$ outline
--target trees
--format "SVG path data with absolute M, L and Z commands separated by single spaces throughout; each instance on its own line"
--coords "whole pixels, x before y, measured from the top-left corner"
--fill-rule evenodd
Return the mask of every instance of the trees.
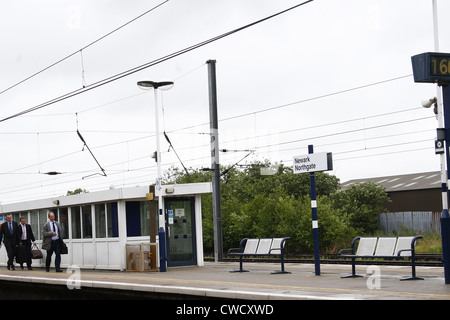
M 372 182 L 366 182 L 352 185 L 341 191 L 334 193 L 331 197 L 333 206 L 342 212 L 351 225 L 361 233 L 366 234 L 374 233 L 378 229 L 379 223 L 378 218 L 378 214 L 385 211 L 385 203 L 390 201 L 383 187 Z
M 222 226 L 224 249 L 238 246 L 240 239 L 247 237 L 263 238 L 291 236 L 287 251 L 293 253 L 311 253 L 313 249 L 309 174 L 293 174 L 292 168 L 279 164 L 277 170 L 267 174 L 260 168 L 270 166 L 269 161 L 253 163 L 241 170 L 234 168 L 228 170 L 221 177 L 221 192 Z M 356 185 L 344 190 L 339 190 L 339 178 L 319 171 L 316 175 L 320 248 L 322 252 L 334 252 L 338 249 L 348 245 L 354 236 L 372 232 L 376 230 L 378 215 L 382 210 L 387 197 L 383 189 L 376 185 Z M 165 179 L 167 183 L 183 183 L 211 181 L 211 173 L 192 169 L 188 175 L 176 168 L 170 168 Z M 213 249 L 213 227 L 211 195 L 204 195 L 202 201 L 204 245 L 207 251 Z

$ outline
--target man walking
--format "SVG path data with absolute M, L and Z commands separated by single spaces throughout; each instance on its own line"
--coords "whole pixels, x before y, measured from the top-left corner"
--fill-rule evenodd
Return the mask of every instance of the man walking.
M 26 221 L 25 217 L 20 217 L 19 220 L 20 222 L 19 227 L 21 230 L 20 244 L 25 246 L 25 259 L 26 260 L 21 263 L 20 263 L 22 271 L 23 269 L 23 263 L 26 262 L 28 270 L 32 270 L 31 263 L 32 265 L 31 252 L 31 243 L 35 244 L 35 239 L 34 235 L 32 231 L 31 225 L 27 224 L 26 225 Z
M 56 272 L 62 272 L 60 267 L 61 259 L 61 244 L 62 240 L 60 237 L 60 231 L 61 229 L 59 223 L 55 219 L 54 213 L 50 211 L 48 215 L 49 220 L 43 227 L 42 233 L 43 237 L 42 249 L 47 250 L 46 265 L 46 272 L 49 272 L 52 254 L 55 253 L 55 264 Z
M 20 240 L 20 231 L 18 226 L 16 222 L 12 221 L 12 215 L 7 213 L 6 218 L 6 222 L 3 223 L 0 232 L 0 240 L 3 235 L 3 242 L 7 251 L 8 260 L 7 265 L 7 270 L 15 270 L 14 263 L 15 250 Z

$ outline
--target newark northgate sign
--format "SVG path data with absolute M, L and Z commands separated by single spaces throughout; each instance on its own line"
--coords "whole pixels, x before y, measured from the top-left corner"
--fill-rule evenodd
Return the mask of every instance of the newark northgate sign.
M 293 157 L 293 171 L 295 174 L 306 173 L 310 173 L 310 183 L 311 201 L 312 219 L 313 239 L 314 247 L 315 274 L 320 276 L 320 257 L 319 246 L 318 223 L 317 209 L 316 192 L 315 172 L 332 170 L 332 153 L 314 153 L 313 149 L 313 145 L 309 145 L 308 150 L 309 154 Z

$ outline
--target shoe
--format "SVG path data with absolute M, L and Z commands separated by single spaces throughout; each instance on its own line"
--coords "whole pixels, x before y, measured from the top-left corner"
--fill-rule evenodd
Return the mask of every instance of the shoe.
M 58 269 L 54 272 L 64 272 L 60 269 Z
M 10 265 L 7 265 L 7 269 L 10 270 Z
M 49 268 L 45 268 L 45 271 L 48 272 L 50 271 Z
M 33 268 L 32 267 L 28 267 L 28 270 L 33 270 Z
M 12 264 L 11 269 L 13 271 L 15 271 L 15 268 Z

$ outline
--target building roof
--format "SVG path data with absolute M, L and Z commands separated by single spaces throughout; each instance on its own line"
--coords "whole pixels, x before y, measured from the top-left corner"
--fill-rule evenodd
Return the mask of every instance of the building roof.
M 435 171 L 433 172 L 421 173 L 400 175 L 380 177 L 371 178 L 357 179 L 352 180 L 342 183 L 341 186 L 343 189 L 353 184 L 365 182 L 373 182 L 384 186 L 387 192 L 430 189 L 441 188 L 441 182 L 440 171 Z
M 26 201 L 16 203 L 4 204 L 0 204 L 0 213 L 26 211 L 30 210 L 49 209 L 54 208 L 96 203 L 121 200 L 144 199 L 149 191 L 148 185 L 143 187 L 137 187 L 113 189 L 91 192 L 68 196 L 62 196 L 50 198 Z M 203 183 L 177 184 L 169 185 L 162 185 L 161 190 L 156 190 L 156 196 L 162 195 L 163 197 L 192 195 L 212 192 L 212 187 L 211 182 L 205 182 Z M 171 193 L 166 191 L 171 188 Z

